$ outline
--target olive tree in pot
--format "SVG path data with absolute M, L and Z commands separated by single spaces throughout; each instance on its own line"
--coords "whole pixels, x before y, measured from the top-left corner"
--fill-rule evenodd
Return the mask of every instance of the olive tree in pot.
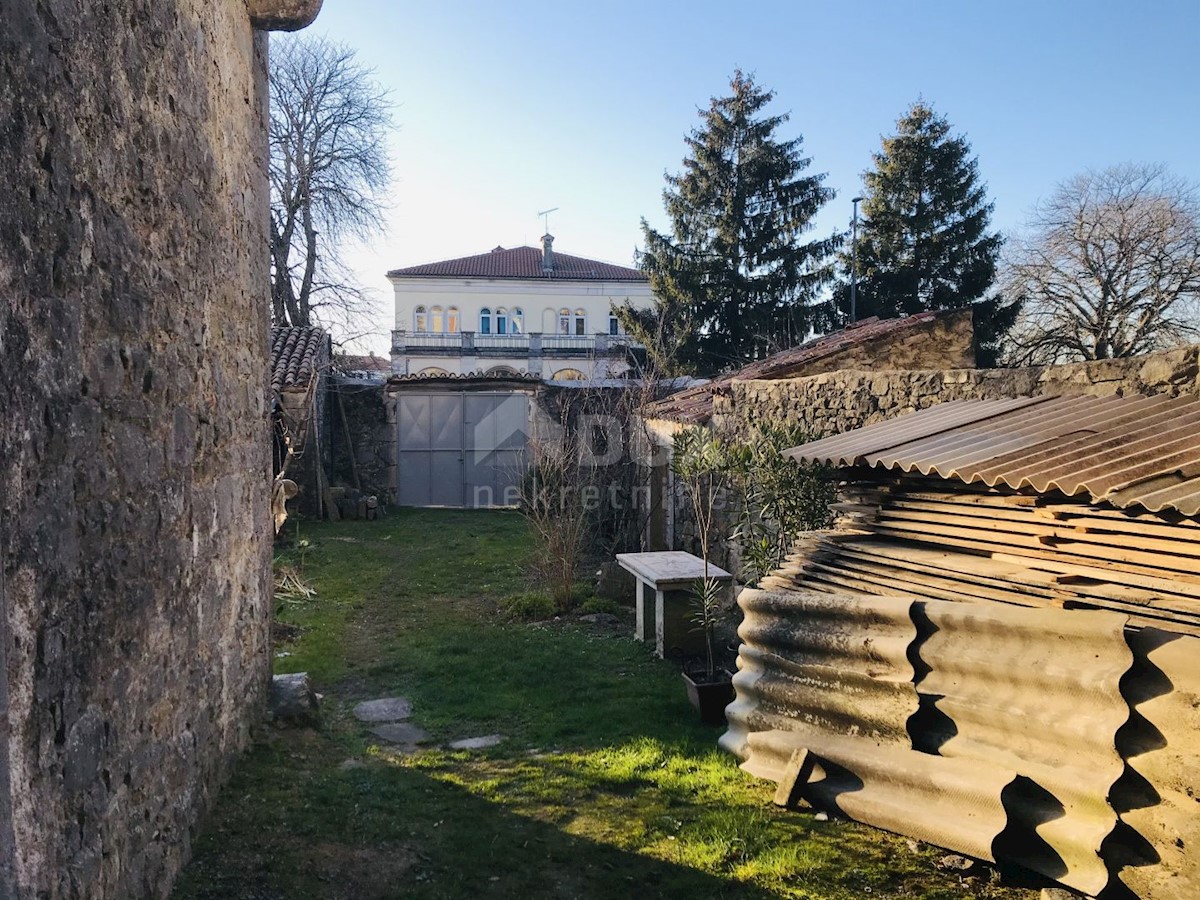
M 728 468 L 725 446 L 704 427 L 692 427 L 679 432 L 675 438 L 671 464 L 672 471 L 685 489 L 696 523 L 705 575 L 692 588 L 692 620 L 696 628 L 704 634 L 705 660 L 704 668 L 683 672 L 689 698 L 707 724 L 724 723 L 724 709 L 734 698 L 731 672 L 715 665 L 713 646 L 713 633 L 719 619 L 723 585 L 710 575 L 710 556 L 719 504 Z

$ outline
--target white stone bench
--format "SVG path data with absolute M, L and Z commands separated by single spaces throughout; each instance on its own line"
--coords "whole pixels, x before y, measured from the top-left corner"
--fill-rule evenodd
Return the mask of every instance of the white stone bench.
M 635 602 L 636 614 L 635 639 L 644 641 L 654 640 L 656 656 L 663 657 L 676 650 L 686 655 L 704 653 L 704 635 L 693 622 L 694 598 L 693 589 L 697 581 L 706 577 L 704 561 L 692 554 L 680 551 L 617 554 L 616 558 L 619 565 L 634 576 L 637 582 Z M 706 576 L 727 587 L 732 584 L 734 576 L 709 562 Z

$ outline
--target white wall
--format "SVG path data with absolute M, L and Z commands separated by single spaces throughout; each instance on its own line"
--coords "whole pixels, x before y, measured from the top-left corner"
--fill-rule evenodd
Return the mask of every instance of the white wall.
M 524 311 L 524 333 L 557 333 L 557 319 L 560 308 L 583 309 L 586 315 L 586 334 L 609 334 L 609 311 L 613 305 L 621 305 L 628 299 L 636 308 L 650 308 L 652 295 L 648 284 L 635 282 L 586 282 L 549 279 L 505 279 L 393 278 L 396 314 L 395 330 L 414 331 L 413 311 L 418 305 L 426 308 L 458 306 L 459 312 L 459 331 L 479 331 L 479 312 L 486 307 L 493 312 L 492 333 L 496 333 L 494 314 L 497 307 L 520 308 Z

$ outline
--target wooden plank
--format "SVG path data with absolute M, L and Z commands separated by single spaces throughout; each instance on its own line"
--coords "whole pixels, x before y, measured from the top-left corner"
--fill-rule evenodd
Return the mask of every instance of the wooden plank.
M 1083 565 L 1063 559 L 1060 555 L 1049 552 L 1023 554 L 1013 551 L 993 553 L 994 558 L 1001 561 L 1024 563 L 1034 567 L 1062 573 L 1079 575 L 1099 581 L 1142 588 L 1171 595 L 1171 602 L 1176 602 L 1173 598 L 1177 596 L 1187 599 L 1200 598 L 1200 588 L 1192 583 L 1142 575 L 1108 567 L 1102 568 L 1092 565 Z
M 1200 522 L 1193 517 L 1186 517 L 1174 510 L 1165 510 L 1156 514 L 1146 511 L 1138 512 L 1102 506 L 1049 501 L 1039 504 L 1038 510 L 1067 516 L 1084 515 L 1091 517 L 1155 524 L 1168 524 L 1174 527 L 1200 530 Z
M 1185 542 L 1200 542 L 1200 528 L 1190 527 L 1164 522 L 1156 523 L 1090 515 L 1086 513 L 1068 514 L 1052 510 L 1046 511 L 1038 509 L 1034 511 L 1035 517 L 1058 523 L 1060 526 L 1087 533 L 1098 532 L 1135 536 L 1154 537 Z
M 1021 508 L 1015 507 L 1006 508 L 923 500 L 891 499 L 885 504 L 883 510 L 889 512 L 896 510 L 902 511 L 907 515 L 923 514 L 964 518 L 972 518 L 990 521 L 1010 522 L 1046 527 L 1053 527 L 1053 523 L 1044 519 L 1040 520 L 1033 515 L 1034 509 L 1030 507 Z
M 987 602 L 978 596 L 967 594 L 955 588 L 941 587 L 923 579 L 898 579 L 895 573 L 881 575 L 844 567 L 841 560 L 832 560 L 826 563 L 814 564 L 810 578 L 817 573 L 834 582 L 853 586 L 857 589 L 870 593 L 891 596 L 912 596 L 956 602 Z M 1045 606 L 1047 601 L 1038 602 L 1037 598 L 1030 598 L 1028 602 L 1017 599 L 1000 600 L 992 597 L 985 600 L 1024 606 Z
M 889 499 L 905 498 L 917 501 L 938 502 L 951 502 L 957 504 L 987 507 L 1020 509 L 1036 507 L 1039 498 L 1034 496 L 993 494 L 974 494 L 967 492 L 958 493 L 949 491 L 943 492 L 926 490 L 898 491 L 893 493 Z
M 985 566 L 995 565 L 989 557 L 971 554 L 946 554 L 960 561 L 961 565 L 956 567 L 939 566 L 920 562 L 899 555 L 893 556 L 864 552 L 843 548 L 839 555 L 867 562 L 890 565 L 904 571 L 921 573 L 973 585 L 979 584 L 1004 590 L 1011 590 L 1015 584 L 1019 591 L 1033 594 L 1044 599 L 1049 599 L 1054 595 L 1053 584 L 1055 576 L 1049 576 L 1045 573 L 1034 573 L 1016 566 L 1002 566 L 1006 570 L 1004 576 L 984 575 L 979 570 Z
M 991 596 L 991 592 L 976 589 L 974 593 L 966 593 L 957 582 L 944 583 L 936 578 L 907 578 L 902 571 L 888 571 L 885 564 L 873 567 L 856 565 L 851 548 L 838 548 L 840 556 L 810 565 L 808 570 L 795 579 L 765 579 L 762 587 L 773 590 L 813 589 L 829 593 L 864 593 L 881 596 L 899 596 L 947 600 L 951 602 L 1003 602 L 1021 606 L 1109 609 L 1133 616 L 1136 624 L 1170 628 L 1188 633 L 1200 634 L 1200 601 L 1175 596 L 1166 598 L 1107 582 L 1060 588 L 1045 596 L 1013 591 L 1005 597 Z M 1015 557 L 1013 562 L 1000 562 L 1012 568 L 1041 561 Z M 964 560 L 972 563 L 991 560 L 971 554 L 960 554 Z M 1151 602 L 1160 601 L 1167 605 L 1147 605 Z
M 1146 624 L 1200 630 L 1200 612 L 1190 614 L 1178 609 L 1145 606 L 1139 603 L 1110 598 L 1077 595 L 1073 593 L 1063 593 L 1055 597 L 1041 598 L 1030 595 L 1012 594 L 1005 598 L 987 597 L 982 594 L 967 594 L 958 590 L 942 588 L 925 580 L 896 579 L 887 575 L 875 575 L 841 568 L 842 560 L 837 560 L 824 564 L 816 564 L 808 579 L 817 578 L 849 589 L 877 595 L 894 596 L 912 595 L 955 602 L 1002 602 L 1014 605 L 1042 608 L 1054 607 L 1106 609 L 1137 616 Z M 807 586 L 807 579 L 802 583 Z
M 933 592 L 931 596 L 954 601 L 976 601 L 982 599 L 1023 606 L 1045 606 L 1053 598 L 999 588 L 975 582 L 958 580 L 893 566 L 882 565 L 853 558 L 844 553 L 826 564 L 832 567 L 838 567 L 861 573 L 861 577 L 870 577 L 877 579 L 876 583 L 896 585 L 902 589 L 916 585 Z
M 1001 561 L 1015 562 L 1027 558 L 1049 561 L 1059 561 L 1061 567 L 1050 570 L 1119 583 L 1190 596 L 1200 594 L 1200 582 L 1170 579 L 1159 575 L 1154 576 L 1093 560 L 1067 561 L 1062 554 L 1039 547 L 1024 548 L 1007 544 L 948 535 L 929 536 L 919 529 L 909 528 L 893 528 L 880 523 L 871 529 L 876 534 L 942 545 L 961 547 L 982 551 Z
M 1111 520 L 1100 519 L 1080 525 L 1077 519 L 1067 524 L 1051 519 L 1036 517 L 1036 509 L 1027 514 L 1013 511 L 982 511 L 977 508 L 952 504 L 919 503 L 900 500 L 889 502 L 880 516 L 934 521 L 956 524 L 968 518 L 985 519 L 989 522 L 998 522 L 997 527 L 1009 527 L 1001 523 L 1013 522 L 1016 531 L 1072 540 L 1078 540 L 1129 549 L 1200 557 L 1200 529 L 1193 534 L 1173 526 L 1150 526 L 1138 522 L 1143 533 L 1134 532 L 1127 527 L 1108 527 L 1104 523 Z
M 898 515 L 887 513 L 880 516 L 879 523 L 869 526 L 873 530 L 884 527 L 912 534 L 932 534 L 980 541 L 989 544 L 1008 544 L 1015 547 L 1034 548 L 1045 546 L 1044 538 L 1053 538 L 1053 547 L 1067 554 L 1096 558 L 1108 564 L 1115 560 L 1125 564 L 1150 569 L 1167 570 L 1180 577 L 1185 573 L 1200 585 L 1200 559 L 1182 555 L 1140 551 L 1055 536 L 1052 529 L 1042 529 L 1042 533 L 973 527 L 932 521 L 931 517 L 915 518 L 902 514 Z
M 980 580 L 992 585 L 1025 584 L 1024 590 L 1045 597 L 1090 597 L 1102 600 L 1114 600 L 1143 607 L 1163 605 L 1183 613 L 1200 614 L 1200 600 L 1114 583 L 1107 578 L 1100 580 L 1080 574 L 1050 572 L 1036 568 L 1038 561 L 1025 559 L 1023 564 L 1001 562 L 976 554 L 923 549 L 885 542 L 862 542 L 857 545 L 840 547 L 839 554 L 879 560 L 885 563 L 926 570 L 934 574 L 946 573 L 948 577 Z
M 1123 523 L 1117 520 L 1080 517 L 1065 522 L 1055 519 L 1040 519 L 1033 510 L 1034 515 L 1021 518 L 1012 513 L 988 513 L 986 517 L 990 522 L 996 520 L 1020 522 L 1032 529 L 1047 529 L 1055 537 L 1082 540 L 1128 548 L 1200 556 L 1200 530 L 1189 530 L 1170 525 L 1151 525 L 1144 523 Z M 892 504 L 906 511 L 897 515 L 913 517 L 911 510 L 929 509 L 938 512 L 932 505 L 919 505 L 900 502 Z M 963 517 L 973 514 L 966 507 L 959 507 L 960 513 L 946 505 L 948 514 Z

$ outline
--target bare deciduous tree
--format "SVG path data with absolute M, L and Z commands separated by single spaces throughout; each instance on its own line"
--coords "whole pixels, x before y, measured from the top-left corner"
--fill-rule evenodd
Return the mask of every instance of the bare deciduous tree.
M 1196 339 L 1200 331 L 1196 305 L 1200 297 L 1200 196 L 1195 185 L 1172 176 L 1159 166 L 1127 165 L 1079 176 L 1061 185 L 1051 199 L 1035 211 L 1028 236 L 1013 242 L 1007 277 L 1007 295 L 1024 299 L 1025 307 L 1011 338 L 1006 360 L 1012 364 L 1039 364 L 1133 356 Z
M 298 326 L 321 324 L 338 328 L 343 333 L 360 328 L 371 309 L 370 297 L 354 281 L 338 257 L 339 243 L 346 238 L 364 239 L 381 229 L 382 192 L 388 181 L 389 168 L 384 139 L 391 124 L 389 95 L 371 80 L 371 71 L 356 63 L 354 51 L 321 38 L 290 36 L 272 38 L 270 66 L 270 139 L 272 313 L 275 324 Z

